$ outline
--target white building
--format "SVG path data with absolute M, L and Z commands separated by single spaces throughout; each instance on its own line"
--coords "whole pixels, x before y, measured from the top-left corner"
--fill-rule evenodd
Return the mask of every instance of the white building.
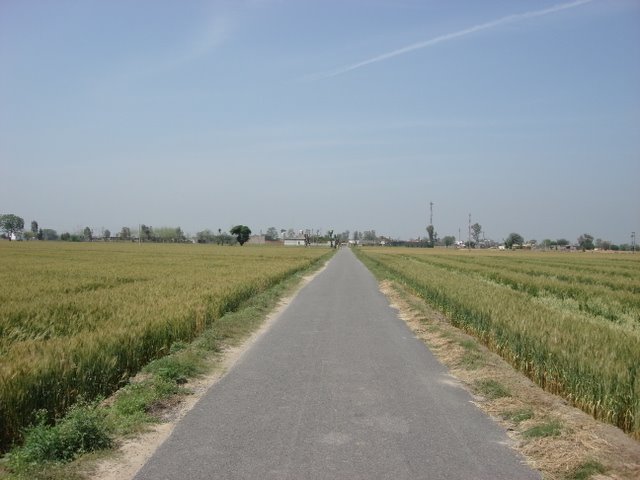
M 306 239 L 297 237 L 295 238 L 285 238 L 284 241 L 284 246 L 305 246 L 305 240 Z

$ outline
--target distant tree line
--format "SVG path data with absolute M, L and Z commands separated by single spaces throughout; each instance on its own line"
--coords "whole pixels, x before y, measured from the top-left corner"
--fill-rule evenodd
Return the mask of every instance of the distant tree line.
M 521 235 L 515 232 L 510 233 L 501 244 L 492 240 L 485 240 L 480 223 L 471 224 L 467 242 L 450 235 L 439 238 L 433 225 L 427 226 L 427 238 L 414 240 L 396 240 L 378 236 L 375 230 L 335 232 L 331 229 L 323 233 L 319 230 L 301 230 L 268 228 L 264 236 L 266 241 L 275 241 L 294 238 L 304 239 L 306 244 L 327 244 L 333 247 L 350 240 L 358 244 L 369 245 L 383 244 L 393 246 L 404 246 L 422 248 L 431 248 L 435 246 L 450 247 L 454 245 L 472 248 L 488 248 L 500 245 L 510 249 L 523 248 L 532 248 L 550 250 L 559 250 L 573 247 L 586 251 L 597 249 L 607 251 L 632 251 L 633 245 L 626 243 L 617 245 L 587 233 L 580 235 L 574 244 L 563 237 L 555 240 L 545 239 L 539 243 L 535 240 L 525 240 Z M 140 224 L 138 236 L 133 235 L 131 228 L 124 226 L 114 237 L 109 229 L 105 229 L 97 236 L 88 225 L 80 232 L 65 232 L 59 235 L 55 229 L 42 228 L 36 220 L 31 221 L 29 228 L 26 232 L 24 219 L 14 214 L 0 214 L 0 237 L 4 239 L 15 239 L 50 241 L 58 240 L 75 242 L 92 241 L 133 241 L 167 243 L 197 242 L 224 245 L 244 244 L 250 239 L 251 231 L 248 226 L 240 225 L 233 226 L 228 233 L 219 229 L 215 232 L 209 229 L 198 232 L 193 239 L 187 237 L 180 227 L 154 227 Z

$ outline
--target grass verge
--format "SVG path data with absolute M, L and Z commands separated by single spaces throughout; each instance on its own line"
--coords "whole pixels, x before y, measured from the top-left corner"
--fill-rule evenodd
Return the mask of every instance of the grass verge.
M 225 314 L 191 343 L 174 342 L 168 355 L 151 362 L 125 386 L 108 399 L 90 403 L 80 400 L 64 417 L 48 423 L 44 414 L 38 416 L 37 422 L 25 430 L 24 442 L 0 459 L 0 480 L 68 480 L 92 478 L 95 462 L 109 455 L 126 439 L 145 431 L 152 425 L 163 421 L 172 407 L 178 404 L 190 393 L 188 382 L 222 367 L 225 350 L 240 344 L 263 323 L 268 314 L 275 309 L 281 299 L 295 291 L 303 277 L 322 267 L 332 254 L 328 253 L 305 270 L 297 273 L 242 303 L 236 311 Z

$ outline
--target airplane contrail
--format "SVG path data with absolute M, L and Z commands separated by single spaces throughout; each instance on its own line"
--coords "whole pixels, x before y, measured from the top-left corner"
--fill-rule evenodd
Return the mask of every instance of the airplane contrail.
M 556 5 L 545 9 L 510 15 L 458 31 L 436 37 L 432 39 L 416 43 L 349 65 L 345 66 L 333 71 L 312 75 L 308 78 L 313 79 L 317 79 L 334 77 L 363 67 L 371 64 L 379 62 L 417 50 L 429 47 L 447 41 L 506 24 L 512 23 L 523 20 L 542 16 L 577 7 L 591 2 L 594 0 L 577 0 L 572 2 Z

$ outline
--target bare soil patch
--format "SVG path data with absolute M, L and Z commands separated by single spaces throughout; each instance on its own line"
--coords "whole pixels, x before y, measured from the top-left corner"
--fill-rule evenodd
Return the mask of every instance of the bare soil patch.
M 476 405 L 504 427 L 512 442 L 512 447 L 522 453 L 532 467 L 542 472 L 546 479 L 590 478 L 595 479 L 640 479 L 640 444 L 616 427 L 598 421 L 584 412 L 570 405 L 567 401 L 540 388 L 496 354 L 490 351 L 476 339 L 451 325 L 445 316 L 432 308 L 425 302 L 397 283 L 385 280 L 380 284 L 380 288 L 418 338 L 425 342 L 436 356 L 473 395 Z M 604 473 L 595 473 L 589 476 L 578 476 L 592 465 L 604 468 Z

